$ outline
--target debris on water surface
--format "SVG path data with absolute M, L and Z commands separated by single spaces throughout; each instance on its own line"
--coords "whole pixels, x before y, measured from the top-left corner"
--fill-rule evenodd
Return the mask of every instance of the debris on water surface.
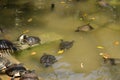
M 63 54 L 64 50 L 60 50 L 59 49 L 58 54 Z
M 31 55 L 35 55 L 36 53 L 37 52 L 32 52 Z
M 82 69 L 84 67 L 83 64 L 83 63 L 80 64 L 81 66 Z
M 97 46 L 98 49 L 104 49 L 104 47 L 102 46 Z
M 28 22 L 32 22 L 32 20 L 34 19 L 30 18 L 29 17 Z
M 119 45 L 119 41 L 115 41 L 114 44 L 114 46 L 118 46 Z
M 100 55 L 104 58 L 106 59 L 111 57 L 110 56 L 110 55 L 106 53 L 102 53 L 98 54 Z

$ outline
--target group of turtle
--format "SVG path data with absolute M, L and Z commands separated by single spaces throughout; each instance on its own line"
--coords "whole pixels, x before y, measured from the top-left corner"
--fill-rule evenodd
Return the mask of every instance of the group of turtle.
M 10 77 L 11 77 L 11 80 L 15 80 L 14 79 L 19 77 L 19 80 L 39 80 L 39 79 L 34 70 L 28 70 L 21 64 L 11 63 L 8 59 L 4 57 L 0 57 L 0 73 L 4 73 Z
M 10 79 L 13 80 L 17 77 L 19 77 L 19 80 L 39 80 L 38 76 L 36 75 L 34 70 L 27 70 L 26 67 L 25 67 L 21 64 L 13 63 L 8 59 L 6 59 L 8 58 L 4 56 L 9 55 L 11 55 L 11 53 L 14 53 L 20 49 L 10 41 L 5 39 L 1 39 L 0 42 L 0 73 L 4 73 L 12 78 Z M 17 40 L 21 43 L 19 44 L 26 44 L 30 46 L 30 47 L 34 45 L 35 44 L 40 44 L 40 40 L 41 41 L 39 37 L 31 36 L 25 35 L 27 34 L 23 34 L 19 36 Z M 40 59 L 40 63 L 45 67 L 48 67 L 55 63 L 58 60 L 55 57 L 55 56 L 45 53 Z M 65 50 L 70 49 L 73 45 L 74 41 L 67 41 L 61 40 L 61 43 L 60 41 L 59 47 L 58 54 L 62 54 Z M 81 26 L 77 27 L 77 30 L 76 28 L 75 32 L 79 32 L 82 31 L 86 32 L 90 31 L 94 29 L 90 24 L 88 24 Z M 111 9 L 112 10 L 113 8 L 111 6 L 104 2 L 104 0 L 97 0 L 99 1 L 99 5 L 102 7 L 107 7 Z M 112 58 L 106 58 L 102 57 L 104 58 L 104 62 L 110 61 L 112 65 L 116 65 L 115 64 L 116 59 Z M 52 8 L 54 8 L 54 6 L 56 5 L 52 4 Z M 78 1 L 80 0 L 76 0 Z M 1 31 L 2 33 L 2 30 Z
M 0 73 L 3 74 L 3 73 L 9 76 L 10 78 L 11 76 L 11 80 L 14 80 L 15 78 L 19 78 L 19 80 L 39 80 L 39 79 L 34 70 L 27 70 L 26 67 L 25 68 L 22 64 L 14 63 L 7 58 L 12 55 L 10 54 L 13 53 L 14 53 L 20 49 L 14 44 L 10 41 L 5 39 L 1 39 L 0 42 Z M 21 44 L 29 44 L 27 45 L 31 46 L 35 44 L 37 44 L 41 41 L 40 40 L 38 37 L 32 36 L 28 36 L 24 34 L 20 36 L 18 40 Z
M 6 56 L 11 56 L 11 53 L 14 53 L 20 49 L 14 44 L 10 41 L 5 39 L 1 39 L 0 42 L 0 73 L 4 73 L 8 75 L 10 78 L 11 76 L 11 80 L 14 80 L 15 78 L 19 78 L 19 80 L 39 80 L 38 76 L 36 75 L 34 70 L 27 70 L 26 67 L 23 66 L 23 64 L 12 63 Z M 27 34 L 23 34 L 19 36 L 17 40 L 19 41 L 19 43 L 24 45 L 25 44 L 29 45 L 30 47 L 36 44 L 40 44 L 40 40 L 41 41 L 39 37 L 31 36 L 25 35 Z M 45 53 L 40 59 L 40 62 L 44 67 L 48 67 L 55 63 L 57 60 L 55 56 Z M 67 49 L 71 48 L 73 46 L 73 42 L 75 41 L 67 41 L 61 40 L 60 45 L 59 43 L 59 48 L 58 53 L 61 54 Z
M 40 59 L 40 63 L 45 67 L 49 67 L 50 66 L 56 62 L 57 62 L 57 60 L 55 56 L 48 54 L 45 53 Z M 62 53 L 68 49 L 70 49 L 73 45 L 74 41 L 67 41 L 61 40 L 60 45 L 59 43 L 59 47 L 58 54 L 64 54 Z

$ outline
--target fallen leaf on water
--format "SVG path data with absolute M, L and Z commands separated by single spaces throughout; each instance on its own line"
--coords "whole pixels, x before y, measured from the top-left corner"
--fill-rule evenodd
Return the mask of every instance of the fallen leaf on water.
M 28 22 L 32 22 L 32 20 L 34 19 L 30 18 L 29 17 Z
M 110 55 L 106 53 L 102 53 L 98 54 L 100 55 L 104 58 L 106 59 L 111 57 L 110 56 Z
M 97 46 L 97 48 L 101 49 L 105 49 L 104 48 L 103 46 Z
M 80 64 L 81 66 L 82 69 L 84 67 L 83 64 L 83 63 Z
M 120 45 L 119 44 L 119 41 L 115 41 L 114 44 L 116 46 Z
M 64 50 L 60 50 L 59 49 L 58 54 L 63 54 Z
M 32 52 L 31 55 L 35 55 L 36 53 L 37 52 Z

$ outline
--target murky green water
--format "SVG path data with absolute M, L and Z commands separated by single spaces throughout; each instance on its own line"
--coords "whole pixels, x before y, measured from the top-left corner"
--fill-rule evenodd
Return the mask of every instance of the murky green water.
M 41 2 L 41 5 L 39 0 L 37 4 L 37 0 L 36 0 L 35 5 L 36 3 L 35 9 L 33 8 L 29 8 L 35 10 L 29 10 L 25 9 L 25 10 L 19 13 L 19 8 L 13 7 L 15 8 L 5 8 L 0 11 L 1 16 L 0 17 L 1 27 L 4 29 L 5 33 L 1 34 L 0 33 L 1 38 L 9 39 L 10 40 L 14 42 L 17 38 L 18 36 L 24 32 L 29 35 L 32 35 L 37 36 L 41 38 L 41 45 L 19 52 L 15 56 L 13 55 L 17 60 L 24 64 L 27 68 L 35 70 L 37 74 L 45 80 L 119 80 L 120 78 L 119 73 L 120 75 L 120 68 L 119 70 L 120 65 L 112 66 L 103 64 L 103 61 L 99 53 L 104 52 L 102 53 L 107 53 L 112 57 L 116 58 L 120 58 L 120 49 L 119 51 L 120 45 L 115 45 L 116 41 L 120 42 L 120 36 L 119 38 L 120 30 L 119 24 L 120 5 L 120 1 L 114 0 L 109 1 L 110 4 L 116 7 L 116 14 L 115 14 L 109 10 L 104 10 L 96 6 L 96 1 L 92 0 L 76 2 L 60 3 L 64 0 L 51 0 L 53 1 L 46 0 L 46 4 L 45 5 L 45 1 Z M 45 52 L 50 54 L 55 55 L 58 60 L 58 62 L 57 62 L 52 66 L 48 68 L 44 68 L 39 62 L 40 57 L 45 53 Z M 57 54 L 58 47 L 60 42 L 60 39 L 68 40 L 69 41 L 74 40 L 75 42 L 73 46 L 70 50 L 67 50 L 64 54 L 60 55 Z M 94 30 L 90 32 L 79 32 L 77 33 L 73 31 L 77 28 L 77 27 L 88 23 L 89 22 L 94 28 Z M 56 3 L 55 10 L 51 11 L 49 7 L 52 2 Z M 81 12 L 86 15 L 84 20 L 80 21 L 80 16 Z M 102 49 L 96 48 L 98 47 L 96 46 L 100 46 L 105 47 Z M 36 55 L 31 55 L 32 52 L 36 52 Z M 92 21 L 91 22 L 91 18 L 96 18 Z M 25 2 L 23 1 L 19 2 L 21 4 Z M 83 64 L 83 68 L 82 69 L 81 64 Z M 117 17 L 113 16 L 116 15 Z

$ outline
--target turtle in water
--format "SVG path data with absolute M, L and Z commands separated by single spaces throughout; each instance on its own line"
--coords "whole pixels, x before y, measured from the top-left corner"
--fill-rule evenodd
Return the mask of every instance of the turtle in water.
M 0 42 L 0 53 L 2 53 L 2 57 L 3 56 L 7 54 L 11 55 L 9 54 L 16 52 L 18 50 L 16 46 L 15 47 L 15 43 L 14 45 L 11 41 L 5 39 L 1 39 Z
M 104 63 L 107 63 L 108 62 L 112 65 L 116 65 L 115 60 L 114 58 L 102 58 L 104 59 Z
M 94 29 L 90 24 L 87 24 L 82 26 L 76 27 L 78 28 L 74 31 L 76 32 L 80 32 L 81 31 L 86 32 L 90 31 Z
M 11 80 L 15 80 L 13 79 L 21 76 L 20 74 L 24 72 L 25 70 L 26 72 L 26 68 L 21 64 L 13 64 L 9 66 L 8 66 L 5 72 L 8 76 L 12 77 Z
M 104 0 L 97 0 L 97 5 L 102 8 L 106 8 L 112 11 L 114 11 L 114 7 L 109 4 L 109 3 Z
M 112 65 L 115 65 L 120 64 L 120 59 L 118 58 L 104 58 L 103 56 L 104 62 L 104 63 L 108 63 Z
M 69 49 L 73 46 L 74 40 L 71 41 L 67 41 L 61 40 L 61 43 L 59 45 L 59 49 L 58 54 L 62 54 L 65 50 Z
M 100 54 L 102 57 L 104 61 L 104 63 L 108 63 L 112 65 L 120 64 L 120 59 L 116 58 L 111 58 L 110 55 L 109 55 L 105 53 L 100 53 Z
M 40 62 L 44 67 L 48 67 L 55 63 L 57 61 L 55 57 L 55 56 L 44 53 L 44 55 L 40 58 Z
M 21 74 L 21 76 L 19 80 L 39 80 L 39 79 L 34 70 L 30 71 L 32 70 L 26 70 L 25 72 Z
M 19 36 L 17 40 L 22 44 L 27 44 L 31 46 L 35 44 L 39 44 L 41 40 L 40 39 L 39 37 L 33 36 L 29 36 L 25 34 L 23 34 Z
M 11 65 L 11 63 L 8 59 L 4 57 L 0 57 L 0 72 L 4 72 L 9 65 Z

